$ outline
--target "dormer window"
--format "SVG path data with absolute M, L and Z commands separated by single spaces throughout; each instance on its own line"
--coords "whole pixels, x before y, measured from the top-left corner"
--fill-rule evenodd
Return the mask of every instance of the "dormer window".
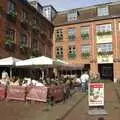
M 104 7 L 99 7 L 97 10 L 98 17 L 99 16 L 105 16 L 109 15 L 109 13 L 108 6 L 102 6 Z
M 78 11 L 74 10 L 71 10 L 73 11 L 69 11 L 71 12 L 67 14 L 67 18 L 68 22 L 77 20 L 78 16 Z

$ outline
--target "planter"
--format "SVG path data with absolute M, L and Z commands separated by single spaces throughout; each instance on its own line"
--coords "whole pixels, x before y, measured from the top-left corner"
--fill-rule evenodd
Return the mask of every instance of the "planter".
M 111 51 L 107 51 L 109 52 L 98 52 L 99 57 L 100 56 L 106 55 L 110 55 L 114 52 Z
M 63 58 L 63 55 L 56 55 L 56 58 L 61 59 Z
M 8 12 L 7 14 L 7 18 L 12 21 L 15 22 L 16 22 L 17 15 L 15 14 L 17 13 L 10 11 L 12 12 Z
M 87 33 L 83 33 L 82 32 L 81 37 L 83 40 L 88 40 L 89 38 L 89 34 Z
M 100 32 L 101 31 L 97 32 L 97 35 L 100 36 L 107 35 L 111 35 L 112 33 L 112 31 L 110 31 L 104 32 L 106 31 Z
M 14 51 L 15 47 L 15 45 L 14 41 L 6 41 L 5 44 L 5 48 L 10 51 Z
M 82 53 L 82 57 L 84 58 L 88 58 L 90 55 L 90 53 Z
M 15 47 L 15 43 L 14 42 L 10 37 L 6 37 L 4 41 L 5 47 L 7 50 L 14 51 Z
M 74 59 L 76 56 L 76 54 L 74 53 L 69 53 L 68 56 L 70 59 Z

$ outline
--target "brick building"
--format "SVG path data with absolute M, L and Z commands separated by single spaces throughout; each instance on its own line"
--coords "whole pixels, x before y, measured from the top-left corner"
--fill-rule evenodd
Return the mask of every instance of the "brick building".
M 52 57 L 52 47 L 53 45 L 52 40 L 53 28 L 54 30 L 53 24 L 49 21 L 35 8 L 30 5 L 27 1 L 28 0 L 1 0 L 0 3 L 0 58 L 11 56 L 13 56 L 19 58 L 24 59 L 28 58 L 32 56 L 39 56 L 44 55 L 50 57 Z
M 95 74 L 100 73 L 100 77 L 104 79 L 111 79 L 115 78 L 119 79 L 120 77 L 120 24 L 120 2 L 111 2 L 109 3 L 96 5 L 88 7 L 82 8 L 78 8 L 64 11 L 58 12 L 54 20 L 54 26 L 55 24 L 53 39 L 53 47 L 54 45 L 53 52 L 53 57 L 55 58 L 59 58 L 65 60 L 74 65 L 78 65 L 83 64 L 90 70 L 90 74 Z

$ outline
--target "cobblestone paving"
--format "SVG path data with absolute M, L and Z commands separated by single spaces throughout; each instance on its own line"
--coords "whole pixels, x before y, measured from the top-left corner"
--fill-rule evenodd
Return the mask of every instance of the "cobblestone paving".
M 119 98 L 116 92 L 116 87 L 117 86 L 113 85 L 113 83 L 106 83 L 105 86 L 105 110 L 106 110 L 108 114 L 105 116 L 101 116 L 105 118 L 105 120 L 120 120 L 120 107 Z M 74 120 L 72 119 L 79 120 L 97 120 L 99 116 L 91 116 L 87 115 L 87 108 L 88 110 L 87 103 L 87 97 L 71 112 L 72 113 L 68 115 L 65 120 Z
M 100 116 L 89 116 L 88 114 L 87 95 L 86 93 L 81 93 L 80 91 L 76 93 L 64 103 L 63 102 L 55 104 L 53 107 L 47 106 L 45 104 L 39 103 L 26 104 L 21 102 L 9 102 L 3 101 L 5 102 L 0 102 L 0 120 L 98 120 L 96 119 Z M 120 91 L 120 85 L 114 85 L 113 83 L 109 82 L 107 83 L 105 83 L 105 110 L 109 113 L 105 116 L 102 116 L 106 119 L 104 120 L 120 120 L 120 97 L 119 99 Z M 47 110 L 46 112 L 46 108 L 49 108 L 48 112 Z

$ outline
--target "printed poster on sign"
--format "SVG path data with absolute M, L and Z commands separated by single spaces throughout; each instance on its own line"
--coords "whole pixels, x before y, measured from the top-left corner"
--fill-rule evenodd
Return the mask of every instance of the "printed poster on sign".
M 104 83 L 89 83 L 88 97 L 88 102 L 89 106 L 104 106 Z

